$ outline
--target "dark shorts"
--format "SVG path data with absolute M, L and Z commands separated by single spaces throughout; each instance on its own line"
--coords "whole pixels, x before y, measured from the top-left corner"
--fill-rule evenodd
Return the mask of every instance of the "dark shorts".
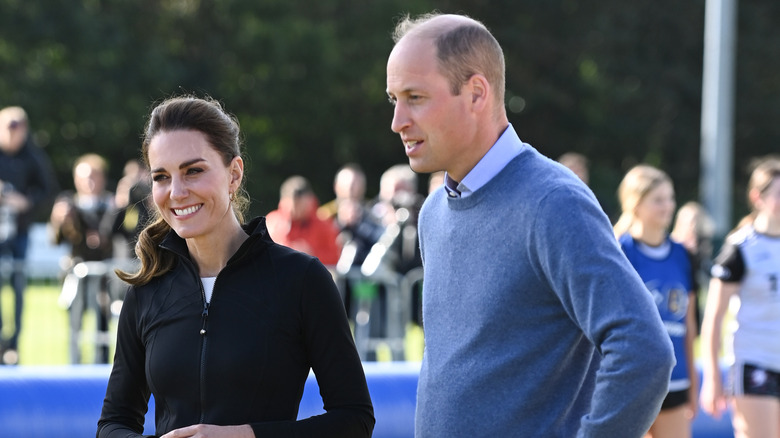
M 686 390 L 674 391 L 668 393 L 662 404 L 661 409 L 662 410 L 672 409 L 680 406 L 686 404 L 689 400 L 689 392 L 686 388 Z
M 747 363 L 736 362 L 730 369 L 730 379 L 729 390 L 731 395 L 739 396 L 742 395 L 755 395 L 768 396 L 780 398 L 780 372 Z

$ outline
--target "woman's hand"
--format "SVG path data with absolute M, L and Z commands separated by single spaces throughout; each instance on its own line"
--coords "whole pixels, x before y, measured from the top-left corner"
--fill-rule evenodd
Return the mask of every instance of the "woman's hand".
M 716 378 L 705 379 L 702 385 L 699 401 L 702 410 L 714 418 L 719 419 L 724 411 L 725 412 L 727 408 L 727 400 L 717 376 Z
M 254 433 L 249 425 L 229 426 L 220 426 L 203 424 L 200 424 L 173 430 L 161 437 L 162 438 L 250 438 L 255 438 Z
M 693 421 L 698 413 L 699 407 L 698 388 L 698 384 L 689 389 L 689 399 L 687 405 L 686 419 Z

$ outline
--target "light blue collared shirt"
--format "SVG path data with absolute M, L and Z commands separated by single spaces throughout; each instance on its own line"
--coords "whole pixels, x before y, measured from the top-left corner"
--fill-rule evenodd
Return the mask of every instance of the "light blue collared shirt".
M 483 186 L 499 173 L 506 165 L 522 151 L 524 144 L 517 135 L 512 125 L 510 123 L 496 142 L 475 166 L 463 179 L 457 186 L 457 190 L 460 191 L 460 197 L 467 197 Z M 451 191 L 445 184 L 445 188 L 450 196 L 457 197 L 458 195 Z M 446 173 L 444 178 L 450 178 Z

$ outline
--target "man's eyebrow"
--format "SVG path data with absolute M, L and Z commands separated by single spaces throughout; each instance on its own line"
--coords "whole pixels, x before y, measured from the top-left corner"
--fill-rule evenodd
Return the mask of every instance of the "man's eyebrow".
M 408 87 L 406 88 L 401 90 L 396 93 L 392 93 L 393 94 L 398 94 L 398 95 L 414 93 L 416 90 L 416 88 L 412 87 Z M 388 95 L 392 94 L 391 93 L 389 90 L 387 90 Z
M 194 159 L 187 161 L 184 162 L 179 165 L 179 169 L 182 169 L 192 165 L 198 162 L 205 161 L 203 158 L 194 158 Z M 152 173 L 157 173 L 166 171 L 163 169 L 165 168 L 159 168 L 151 170 Z

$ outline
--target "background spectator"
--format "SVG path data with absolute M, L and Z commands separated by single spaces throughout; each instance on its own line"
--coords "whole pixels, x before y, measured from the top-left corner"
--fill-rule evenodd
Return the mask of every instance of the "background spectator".
M 333 188 L 336 198 L 318 209 L 318 215 L 321 219 L 334 221 L 339 230 L 338 241 L 342 248 L 339 260 L 336 266 L 336 272 L 338 276 L 338 284 L 349 318 L 354 321 L 358 306 L 353 306 L 353 301 L 357 298 L 354 293 L 356 284 L 363 281 L 359 269 L 372 247 L 382 235 L 384 228 L 371 217 L 365 205 L 366 177 L 362 170 L 357 164 L 351 163 L 342 167 L 335 176 Z
M 114 255 L 116 259 L 135 258 L 134 248 L 138 235 L 150 218 L 150 197 L 151 189 L 149 172 L 145 165 L 134 159 L 129 161 L 125 164 L 123 176 L 117 184 L 115 196 L 115 205 L 117 209 L 113 228 L 116 239 L 114 243 L 115 247 Z
M 417 237 L 417 221 L 424 198 L 418 191 L 418 180 L 417 175 L 408 164 L 397 164 L 387 169 L 381 176 L 379 194 L 369 205 L 372 216 L 386 227 L 386 234 L 394 234 L 393 238 L 388 240 L 390 249 L 385 256 L 384 263 L 388 263 L 391 269 L 402 274 L 416 267 L 422 266 Z
M 50 208 L 51 200 L 56 193 L 57 187 L 49 159 L 33 142 L 29 132 L 29 121 L 24 109 L 17 106 L 0 109 L 0 262 L 7 258 L 10 263 L 10 282 L 14 295 L 14 329 L 9 339 L 0 339 L 0 363 L 17 364 L 19 359 L 18 340 L 21 333 L 24 297 L 27 281 L 25 266 L 29 240 L 29 227 L 37 213 Z M 2 276 L 5 270 L 0 269 L 0 291 L 4 283 Z M 0 332 L 3 326 L 2 310 L 0 307 Z
M 698 409 L 698 372 L 695 368 L 693 346 L 697 331 L 694 272 L 689 255 L 684 246 L 671 240 L 667 233 L 674 215 L 676 205 L 674 188 L 671 180 L 665 172 L 648 165 L 638 165 L 629 170 L 619 186 L 618 193 L 623 213 L 615 227 L 615 233 L 623 251 L 642 279 L 654 300 L 674 347 L 676 362 L 660 412 L 653 423 L 646 437 L 653 438 L 685 438 L 691 436 L 691 422 Z
M 322 220 L 316 215 L 319 202 L 309 183 L 304 177 L 296 175 L 289 178 L 282 183 L 280 190 L 280 200 L 277 209 L 268 213 L 265 218 L 270 236 L 276 242 L 319 258 L 321 262 L 327 266 L 335 266 L 338 261 L 341 249 L 337 239 L 338 233 L 336 226 L 332 220 Z
M 66 192 L 60 195 L 53 206 L 50 218 L 55 243 L 67 242 L 71 247 L 70 270 L 84 262 L 100 262 L 81 265 L 93 272 L 77 273 L 70 271 L 66 274 L 60 299 L 62 304 L 69 308 L 71 323 L 71 361 L 76 364 L 81 362 L 79 339 L 84 311 L 89 307 L 96 311 L 98 335 L 99 339 L 95 362 L 108 363 L 108 344 L 107 339 L 110 299 L 106 274 L 110 267 L 105 265 L 113 256 L 112 228 L 115 220 L 114 194 L 106 190 L 107 163 L 101 156 L 94 154 L 87 154 L 78 158 L 73 167 L 73 177 L 75 192 Z
M 586 185 L 590 185 L 589 164 L 588 160 L 585 155 L 575 152 L 566 152 L 558 158 L 558 162 L 559 162 L 574 172 Z
M 718 419 L 730 404 L 733 411 L 732 423 L 736 437 L 780 437 L 780 309 L 780 197 L 780 159 L 770 158 L 759 163 L 752 172 L 747 192 L 747 198 L 751 211 L 727 237 L 725 242 L 714 262 L 705 310 L 701 338 L 703 377 L 701 395 L 701 408 Z M 732 297 L 739 297 L 739 308 L 736 314 L 736 328 L 733 332 L 733 349 L 734 361 L 730 370 L 729 387 L 723 388 L 720 357 L 723 335 L 723 322 Z
M 700 333 L 702 318 L 702 313 L 700 297 L 706 296 L 706 288 L 709 282 L 713 251 L 713 239 L 715 232 L 714 222 L 702 205 L 694 201 L 689 201 L 679 208 L 676 215 L 674 225 L 670 235 L 673 240 L 682 244 L 687 250 L 691 257 L 691 262 L 694 272 L 695 307 L 697 325 L 697 329 Z
M 709 278 L 713 248 L 712 240 L 715 232 L 714 222 L 702 205 L 694 201 L 689 201 L 679 208 L 676 214 L 673 228 L 670 234 L 672 239 L 680 243 L 688 250 L 692 257 L 693 266 L 696 272 L 696 280 L 699 285 L 705 285 Z

